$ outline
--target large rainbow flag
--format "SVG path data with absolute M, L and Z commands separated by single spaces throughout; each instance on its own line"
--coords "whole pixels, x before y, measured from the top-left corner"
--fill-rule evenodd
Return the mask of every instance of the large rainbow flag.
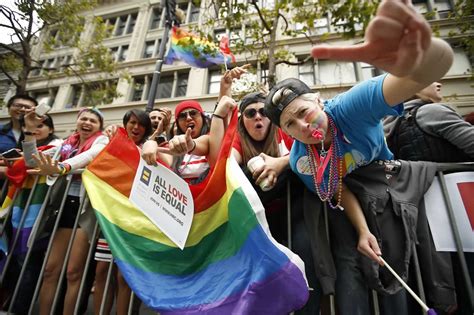
M 130 287 L 147 306 L 163 314 L 285 314 L 303 307 L 308 298 L 308 288 L 304 273 L 304 265 L 300 258 L 285 247 L 279 244 L 271 237 L 260 200 L 234 159 L 228 158 L 236 122 L 236 114 L 224 140 L 217 164 L 211 173 L 205 188 L 194 200 L 195 212 L 191 229 L 184 250 L 180 249 L 173 243 L 139 210 L 132 205 L 128 198 L 139 160 L 139 154 L 135 145 L 128 139 L 124 130 L 119 131 L 109 144 L 88 167 L 83 174 L 83 181 L 102 229 L 109 243 L 116 262 Z
M 235 62 L 235 57 L 230 51 L 227 37 L 223 37 L 219 46 L 196 35 L 175 26 L 172 28 L 171 41 L 171 46 L 169 51 L 165 60 L 165 64 L 171 64 L 176 60 L 181 60 L 194 67 L 201 68 L 208 68 L 215 65 L 224 64 L 230 64 L 231 62 Z

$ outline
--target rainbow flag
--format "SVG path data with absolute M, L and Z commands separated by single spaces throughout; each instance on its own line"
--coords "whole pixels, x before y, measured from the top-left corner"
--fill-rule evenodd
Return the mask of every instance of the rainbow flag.
M 227 37 L 223 37 L 219 46 L 196 35 L 183 30 L 175 26 L 172 28 L 171 41 L 171 46 L 167 56 L 165 59 L 165 64 L 171 64 L 176 60 L 181 60 L 194 67 L 201 68 L 208 68 L 214 66 L 214 65 L 225 64 L 229 65 L 231 62 L 235 62 L 235 57 L 230 51 Z
M 23 182 L 21 188 L 18 188 L 13 185 L 10 185 L 8 193 L 1 208 L 6 209 L 13 202 L 14 202 L 12 210 L 11 223 L 13 228 L 12 231 L 13 239 L 18 232 L 19 234 L 19 238 L 14 251 L 15 254 L 22 254 L 27 252 L 28 248 L 28 240 L 42 205 L 48 189 L 46 182 L 46 176 L 40 176 L 33 192 L 32 191 L 33 185 L 35 180 L 35 176 L 28 176 Z M 24 212 L 27 201 L 31 193 L 33 194 L 23 225 L 20 228 L 20 222 Z M 8 246 L 5 250 L 3 242 L 1 242 L 0 249 L 2 251 L 8 252 Z M 12 200 L 16 190 L 18 190 L 18 195 Z
M 303 307 L 308 298 L 308 288 L 304 273 L 304 264 L 298 256 L 285 247 L 279 244 L 271 237 L 260 200 L 234 159 L 228 158 L 237 121 L 235 114 L 222 146 L 217 164 L 210 174 L 205 188 L 194 200 L 195 212 L 191 229 L 184 250 L 180 249 L 173 243 L 139 210 L 132 205 L 128 198 L 139 160 L 138 149 L 127 137 L 122 129 L 88 167 L 83 174 L 83 181 L 103 232 L 110 245 L 115 260 L 130 287 L 147 306 L 163 314 L 285 314 Z
M 33 192 L 32 191 L 33 183 L 34 185 L 35 176 L 28 176 L 24 182 L 22 188 L 19 193 L 14 202 L 13 210 L 11 219 L 13 228 L 13 235 L 20 233 L 19 239 L 14 252 L 18 254 L 26 253 L 28 249 L 28 240 L 32 231 L 33 226 L 35 223 L 49 187 L 46 183 L 46 176 L 40 176 Z M 34 193 L 33 194 L 23 226 L 19 226 L 30 193 Z

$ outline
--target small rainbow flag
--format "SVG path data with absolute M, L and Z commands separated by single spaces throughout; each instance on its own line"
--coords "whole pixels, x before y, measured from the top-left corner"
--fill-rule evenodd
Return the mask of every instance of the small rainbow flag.
M 171 42 L 171 46 L 167 56 L 165 59 L 165 64 L 171 64 L 176 60 L 181 60 L 194 67 L 201 68 L 208 68 L 215 65 L 224 64 L 228 65 L 232 62 L 235 62 L 235 57 L 230 51 L 227 37 L 223 35 L 219 46 L 196 35 L 183 30 L 175 26 L 172 29 Z
M 237 122 L 235 114 L 224 140 L 217 164 L 210 174 L 204 190 L 194 199 L 195 211 L 193 222 L 184 250 L 181 250 L 164 235 L 143 213 L 132 205 L 128 198 L 139 160 L 139 154 L 136 147 L 127 137 L 123 130 L 119 131 L 109 144 L 88 167 L 83 174 L 83 181 L 103 232 L 110 245 L 115 260 L 130 287 L 147 306 L 163 314 L 286 314 L 303 307 L 308 298 L 308 288 L 304 273 L 304 264 L 298 256 L 277 242 L 271 237 L 260 200 L 234 159 L 228 158 Z

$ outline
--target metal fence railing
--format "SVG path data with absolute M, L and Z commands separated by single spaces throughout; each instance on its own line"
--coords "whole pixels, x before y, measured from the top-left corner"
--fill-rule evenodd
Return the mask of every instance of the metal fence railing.
M 73 178 L 73 173 L 65 179 L 65 191 L 60 200 L 60 206 L 52 214 L 47 201 L 37 205 L 36 195 L 43 184 L 37 175 L 33 180 L 28 194 L 21 194 L 23 199 L 21 216 L 17 213 L 13 214 L 13 205 L 20 203 L 20 189 L 10 193 L 11 203 L 3 209 L 3 216 L 0 220 L 0 236 L 11 235 L 8 244 L 9 249 L 6 256 L 2 258 L 3 266 L 0 277 L 0 287 L 3 287 L 3 304 L 0 310 L 10 313 L 23 313 L 15 309 L 18 305 L 18 301 L 22 302 L 21 308 L 26 309 L 28 314 L 39 314 L 39 297 L 48 259 L 50 257 L 54 238 L 58 230 L 60 219 L 65 209 L 67 195 L 70 190 Z M 474 302 L 473 287 L 464 255 L 455 217 L 444 178 L 445 174 L 451 172 L 474 171 L 474 163 L 444 163 L 438 165 L 437 175 L 440 181 L 457 249 L 457 256 L 459 260 L 463 277 L 463 289 L 469 299 L 468 303 L 474 311 Z M 93 259 L 100 228 L 96 223 L 90 240 L 84 267 L 81 273 L 80 285 L 74 308 L 74 314 L 79 314 L 87 312 L 87 301 L 90 297 L 90 282 L 87 276 L 94 271 Z M 64 299 L 64 286 L 68 265 L 81 212 L 89 206 L 89 201 L 86 195 L 81 201 L 64 257 L 57 286 L 49 314 L 53 314 L 59 311 Z M 30 225 L 26 252 L 18 254 L 16 249 L 19 245 L 21 233 L 26 225 Z M 419 295 L 424 299 L 423 284 L 419 271 L 420 267 L 415 254 L 412 264 L 416 271 L 416 280 Z M 28 283 L 30 290 L 25 294 L 23 290 L 25 286 L 25 281 L 31 281 L 31 276 L 27 276 L 32 264 L 40 267 L 33 283 Z M 111 290 L 113 279 L 113 264 L 109 265 L 104 292 Z M 329 306 L 321 313 L 333 315 L 337 313 L 333 295 L 328 298 Z M 377 292 L 373 291 L 371 295 L 373 302 L 373 314 L 380 314 Z M 45 227 L 41 223 L 47 220 L 53 222 L 51 230 L 46 232 L 48 236 L 46 240 L 42 239 Z M 135 299 L 132 293 L 127 314 L 138 313 L 134 304 Z M 46 188 L 42 200 L 49 200 L 53 192 L 53 185 Z M 291 224 L 290 218 L 287 222 L 288 244 L 291 249 Z M 5 199 L 10 185 L 6 181 L 3 185 L 1 196 Z M 32 218 L 28 214 L 39 207 L 34 223 L 27 221 Z M 291 218 L 291 202 L 287 197 L 287 217 Z M 104 313 L 106 293 L 104 293 L 101 304 L 100 314 Z M 11 220 L 15 220 L 17 233 L 11 233 Z M 39 251 L 41 259 L 31 260 Z M 288 183 L 287 196 L 290 197 L 290 187 Z M 40 240 L 44 242 L 43 247 L 37 245 Z M 77 170 L 74 174 L 81 174 Z M 328 225 L 326 212 L 325 219 Z

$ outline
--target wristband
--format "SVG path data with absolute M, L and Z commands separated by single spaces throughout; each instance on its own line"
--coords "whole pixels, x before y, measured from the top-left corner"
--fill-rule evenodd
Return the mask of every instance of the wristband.
M 69 172 L 71 167 L 70 166 L 69 164 L 64 163 L 60 163 L 59 166 L 61 170 L 60 171 L 60 175 L 64 175 Z
M 223 120 L 226 119 L 222 116 L 216 114 L 212 114 L 213 119 L 215 117 Z
M 191 153 L 195 150 L 196 146 L 196 143 L 193 139 L 193 148 L 186 153 L 190 154 Z

